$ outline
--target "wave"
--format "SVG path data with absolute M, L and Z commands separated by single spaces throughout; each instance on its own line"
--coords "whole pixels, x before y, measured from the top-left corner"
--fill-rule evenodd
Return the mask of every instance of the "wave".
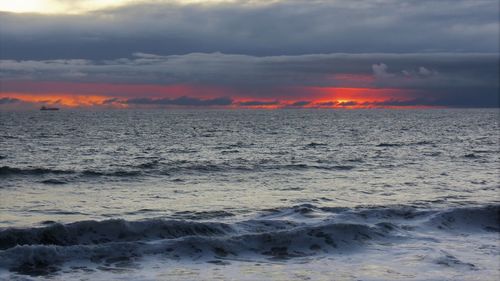
M 130 171 L 125 170 L 109 171 L 83 170 L 84 171 L 66 170 L 47 168 L 21 168 L 5 166 L 1 166 L 0 169 L 0 177 L 21 176 L 34 176 L 57 175 L 71 175 L 87 177 L 107 176 L 116 177 L 123 177 L 138 176 L 143 172 L 134 170 Z M 66 182 L 59 179 L 49 179 L 42 181 L 42 183 L 51 184 L 61 184 Z
M 192 164 L 169 167 L 161 171 L 166 174 L 170 174 L 178 172 L 198 172 L 202 173 L 207 172 L 227 172 L 238 171 L 257 172 L 269 170 L 340 170 L 351 170 L 355 168 L 355 166 L 347 165 L 328 165 L 306 164 L 302 163 L 292 164 L 277 164 L 275 163 L 271 164 L 264 162 L 256 164 L 251 163 L 247 164 L 243 164 L 221 163 L 217 164 L 207 163 Z
M 140 257 L 147 255 L 165 255 L 166 257 L 187 259 L 216 258 L 284 259 L 316 255 L 341 254 L 362 250 L 374 243 L 396 243 L 402 239 L 418 239 L 427 233 L 433 237 L 440 231 L 445 235 L 456 235 L 456 232 L 472 234 L 476 232 L 499 233 L 500 205 L 433 210 L 429 209 L 422 210 L 409 206 L 347 208 L 334 208 L 320 207 L 308 204 L 290 207 L 264 210 L 253 219 L 228 222 L 153 219 L 138 221 L 129 221 L 118 219 L 99 221 L 83 221 L 67 224 L 54 223 L 49 226 L 20 229 L 8 228 L 0 231 L 0 266 L 11 269 L 47 266 L 73 260 L 86 260 L 92 262 L 100 262 L 104 260 Z
M 162 163 L 154 161 L 136 165 L 133 168 L 113 170 L 105 169 L 101 170 L 95 169 L 73 170 L 66 170 L 50 168 L 36 168 L 26 167 L 20 168 L 16 167 L 4 166 L 0 167 L 0 177 L 33 176 L 71 176 L 63 179 L 57 178 L 44 179 L 40 182 L 47 184 L 61 184 L 80 179 L 99 177 L 136 177 L 148 175 L 164 175 L 203 173 L 253 172 L 260 172 L 268 170 L 314 170 L 347 171 L 357 168 L 351 165 L 307 164 L 302 163 L 294 164 L 277 164 L 261 163 L 255 164 L 251 163 L 247 164 L 229 163 Z
M 429 145 L 434 145 L 434 143 L 429 141 L 417 141 L 419 142 L 414 142 L 396 143 L 389 143 L 383 142 L 378 144 L 377 147 L 395 147 L 410 146 Z
M 426 223 L 427 225 L 435 227 L 439 229 L 448 231 L 469 232 L 483 231 L 500 232 L 500 206 L 490 205 L 489 206 L 468 208 L 460 208 L 434 213 Z
M 5 250 L 20 245 L 54 245 L 63 246 L 100 244 L 112 242 L 139 241 L 170 238 L 169 239 L 193 235 L 199 236 L 221 234 L 226 233 L 232 229 L 229 225 L 218 223 L 200 223 L 185 221 L 168 221 L 156 219 L 154 220 L 130 222 L 123 220 L 89 221 L 82 221 L 64 225 L 56 223 L 47 227 L 22 229 L 8 229 L 0 232 L 0 249 Z
M 302 170 L 310 169 L 327 170 L 351 170 L 355 168 L 355 166 L 347 165 L 320 165 L 300 164 L 291 164 L 287 165 L 282 165 L 273 167 L 273 169 L 277 169 Z
M 404 144 L 396 143 L 381 143 L 376 146 L 378 147 L 397 147 L 404 146 Z
M 172 214 L 176 219 L 153 219 L 138 221 L 128 221 L 121 219 L 116 219 L 100 221 L 82 221 L 66 224 L 54 223 L 48 226 L 21 229 L 17 228 L 9 228 L 0 230 L 0 251 L 20 245 L 56 245 L 65 246 L 82 244 L 86 245 L 113 242 L 136 241 L 162 239 L 172 239 L 187 236 L 216 236 L 241 233 L 255 233 L 266 232 L 267 234 L 288 229 L 307 227 L 316 227 L 318 223 L 323 227 L 336 226 L 350 224 L 373 226 L 382 223 L 401 224 L 425 227 L 431 227 L 445 231 L 487 231 L 500 232 L 500 205 L 489 205 L 477 207 L 463 207 L 437 210 L 429 209 L 421 209 L 411 206 L 371 207 L 352 208 L 340 207 L 321 207 L 310 204 L 304 204 L 288 207 L 262 210 L 255 219 L 237 221 L 231 224 L 209 221 L 226 217 L 232 217 L 236 215 L 225 211 L 193 212 L 179 212 Z M 316 217 L 321 219 L 310 224 L 300 218 L 310 219 Z
M 68 182 L 68 181 L 60 179 L 45 179 L 47 180 L 42 180 L 41 183 L 51 185 L 58 185 L 67 184 Z
M 307 143 L 309 144 L 305 145 L 305 148 L 310 148 L 325 147 L 329 145 L 325 143 L 311 142 L 312 143 Z
M 234 226 L 217 223 L 200 223 L 173 221 L 158 221 L 128 222 L 117 220 L 100 222 L 83 222 L 67 225 L 55 225 L 41 230 L 11 231 L 6 237 L 2 237 L 2 246 L 7 248 L 0 252 L 0 267 L 5 267 L 12 271 L 25 272 L 40 268 L 54 266 L 64 262 L 79 260 L 97 263 L 136 258 L 149 255 L 161 255 L 169 258 L 194 260 L 219 258 L 232 259 L 246 258 L 283 259 L 321 254 L 350 252 L 362 247 L 371 241 L 386 238 L 390 230 L 384 227 L 344 223 L 323 223 L 316 225 L 300 225 L 279 222 L 275 224 L 271 221 L 254 221 Z M 18 245 L 21 239 L 24 239 L 24 244 Z M 253 226 L 250 232 L 249 225 Z
M 468 153 L 470 154 L 467 154 L 462 157 L 467 158 L 476 159 L 481 157 L 479 156 L 478 155 L 473 153 L 472 153 Z
M 85 171 L 79 172 L 82 176 L 91 177 L 107 176 L 114 177 L 131 177 L 138 176 L 142 174 L 142 172 L 137 170 L 127 170 L 107 171 L 83 170 Z
M 172 217 L 177 219 L 198 220 L 206 220 L 220 218 L 227 217 L 231 217 L 235 216 L 235 214 L 225 211 L 201 211 L 197 212 L 183 211 L 178 211 L 180 212 L 175 212 L 172 216 Z
M 34 175 L 55 174 L 68 174 L 72 173 L 72 171 L 68 171 L 55 169 L 43 168 L 18 168 L 6 166 L 2 166 L 1 168 L 0 166 L 0 176 L 19 175 Z
M 500 205 L 489 205 L 470 207 L 458 207 L 443 209 L 423 209 L 409 205 L 398 205 L 385 207 L 375 206 L 365 206 L 357 208 L 333 207 L 321 207 L 310 204 L 303 204 L 292 207 L 269 209 L 263 211 L 262 218 L 293 218 L 299 216 L 306 218 L 317 218 L 331 217 L 338 221 L 351 222 L 373 225 L 380 223 L 389 223 L 397 225 L 411 226 L 415 228 L 439 230 L 449 232 L 453 232 L 458 231 L 464 233 L 471 232 L 500 232 Z

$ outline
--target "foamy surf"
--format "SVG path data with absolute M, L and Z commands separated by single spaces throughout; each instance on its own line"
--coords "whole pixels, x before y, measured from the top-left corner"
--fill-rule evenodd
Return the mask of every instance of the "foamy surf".
M 473 260 L 463 261 L 447 252 L 447 243 L 457 237 L 467 237 L 467 243 L 487 243 L 490 247 L 491 255 L 498 254 L 499 217 L 500 205 L 428 210 L 409 206 L 354 208 L 329 208 L 306 204 L 292 207 L 267 210 L 221 222 L 214 220 L 195 220 L 150 219 L 137 221 L 114 220 L 96 221 L 83 221 L 66 224 L 54 223 L 45 227 L 22 228 L 8 228 L 0 230 L 0 264 L 5 276 L 16 275 L 53 275 L 65 270 L 72 264 L 85 264 L 85 268 L 98 272 L 102 265 L 109 269 L 129 263 L 139 265 L 154 256 L 166 262 L 191 262 L 223 265 L 231 262 L 264 263 L 310 259 L 314 260 L 355 258 L 378 251 L 395 251 L 406 245 L 432 245 L 434 256 L 438 252 L 446 253 L 426 261 L 437 265 L 460 268 L 467 271 L 481 271 L 481 265 L 476 265 Z

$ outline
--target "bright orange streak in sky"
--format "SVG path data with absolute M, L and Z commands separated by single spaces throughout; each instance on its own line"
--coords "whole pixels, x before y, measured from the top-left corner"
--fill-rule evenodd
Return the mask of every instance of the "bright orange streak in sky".
M 62 94 L 36 95 L 30 94 L 8 93 L 0 94 L 0 98 L 14 98 L 20 100 L 24 102 L 32 103 L 36 103 L 50 105 L 57 105 L 67 107 L 85 107 L 103 105 L 105 101 L 110 99 L 110 97 L 94 95 L 80 95 Z
M 137 85 L 129 87 L 131 85 L 97 84 L 77 84 L 50 82 L 42 82 L 40 92 L 33 92 L 29 91 L 0 93 L 0 98 L 15 98 L 28 103 L 52 105 L 67 107 L 83 107 L 100 106 L 120 108 L 128 107 L 126 100 L 132 98 L 150 98 L 154 99 L 167 98 L 176 98 L 180 96 L 186 96 L 196 98 L 216 98 L 225 96 L 233 99 L 233 104 L 226 107 L 235 108 L 251 108 L 274 109 L 286 107 L 325 108 L 345 108 L 402 107 L 400 106 L 383 106 L 384 101 L 405 101 L 415 98 L 414 92 L 408 90 L 396 89 L 352 88 L 326 87 L 305 87 L 291 88 L 296 95 L 264 98 L 237 95 L 235 90 L 208 86 L 208 87 L 184 85 Z M 50 93 L 46 92 L 52 84 L 57 88 L 73 86 L 74 93 L 72 94 L 68 91 L 57 93 Z M 109 89 L 113 92 L 119 89 L 124 89 L 123 95 L 109 94 Z M 243 105 L 239 103 L 256 101 L 256 105 Z M 292 106 L 296 102 L 310 102 L 299 106 Z M 100 94 L 91 94 L 90 89 L 95 93 L 106 93 L 106 95 Z M 114 98 L 118 100 L 114 102 L 108 102 Z M 37 85 L 33 84 L 30 88 Z M 280 102 L 275 104 L 276 100 Z M 408 108 L 412 106 L 404 106 Z
M 319 100 L 337 99 L 348 100 L 382 101 L 385 100 L 394 99 L 403 100 L 412 98 L 412 92 L 410 91 L 399 89 L 388 89 L 366 88 L 348 88 L 326 87 L 307 87 L 309 88 L 304 88 L 306 92 L 310 92 L 314 95 L 318 97 Z
M 374 106 L 370 104 L 392 100 L 401 101 L 409 100 L 413 98 L 413 92 L 411 91 L 399 89 L 385 89 L 363 88 L 347 88 L 325 87 L 308 87 L 303 90 L 310 93 L 317 98 L 307 107 L 332 107 L 355 108 L 369 108 Z M 328 106 L 321 106 L 327 103 L 335 103 L 334 105 Z

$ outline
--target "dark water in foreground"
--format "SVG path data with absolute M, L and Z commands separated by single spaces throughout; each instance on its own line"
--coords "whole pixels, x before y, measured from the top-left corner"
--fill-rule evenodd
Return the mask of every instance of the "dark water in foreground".
M 344 111 L 327 110 L 225 111 L 210 110 L 156 111 L 128 111 L 0 112 L 0 279 L 54 279 L 197 280 L 201 279 L 284 280 L 495 280 L 499 278 L 499 188 L 500 148 L 498 128 L 499 110 L 366 110 Z

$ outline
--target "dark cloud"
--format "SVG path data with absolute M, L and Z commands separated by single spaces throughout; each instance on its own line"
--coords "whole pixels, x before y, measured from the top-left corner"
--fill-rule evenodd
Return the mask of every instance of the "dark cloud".
M 344 0 L 295 0 L 290 1 L 263 1 L 259 4 L 251 4 L 247 1 L 240 1 L 200 5 L 186 5 L 175 3 L 145 3 L 98 11 L 80 15 L 47 15 L 2 13 L 0 17 L 2 49 L 0 57 L 14 59 L 53 59 L 65 58 L 110 59 L 124 57 L 136 51 L 165 55 L 184 54 L 195 52 L 211 53 L 218 52 L 259 56 L 290 55 L 342 52 L 346 53 L 473 52 L 498 52 L 498 0 L 423 0 L 419 1 L 405 0 L 362 0 L 358 1 Z
M 237 103 L 241 106 L 267 106 L 278 105 L 281 103 L 278 101 L 259 101 L 255 100 L 253 101 L 249 101 L 241 102 Z
M 176 106 L 196 107 L 217 106 L 227 106 L 233 104 L 233 99 L 225 97 L 221 97 L 210 99 L 202 99 L 191 97 L 184 96 L 177 98 L 171 99 L 165 98 L 161 99 L 141 98 L 129 99 L 122 102 L 124 103 L 134 105 L 153 105 Z
M 457 86 L 498 86 L 498 54 L 452 53 L 412 54 L 315 54 L 295 56 L 279 56 L 261 57 L 215 53 L 195 53 L 179 56 L 165 56 L 137 53 L 133 57 L 113 60 L 1 60 L 0 77 L 5 80 L 25 79 L 47 81 L 100 82 L 170 84 L 204 84 L 252 87 L 254 88 L 285 85 L 320 86 L 352 86 L 353 81 L 334 77 L 335 74 L 352 74 L 373 76 L 376 87 L 395 87 L 418 88 L 446 87 L 450 84 Z
M 339 103 L 336 101 L 331 101 L 327 102 L 317 103 L 316 106 L 323 107 L 333 107 L 337 105 Z
M 310 104 L 312 102 L 310 101 L 299 101 L 295 102 L 289 105 L 292 107 L 302 107 Z
M 435 101 L 428 99 L 422 98 L 418 98 L 416 99 L 406 100 L 402 101 L 398 100 L 390 100 L 378 102 L 375 102 L 365 103 L 366 105 L 383 106 L 427 106 L 434 105 Z
M 9 83 L 9 81 L 63 81 L 70 82 L 179 85 L 197 85 L 202 91 L 204 87 L 222 87 L 256 101 L 267 100 L 290 99 L 294 100 L 309 99 L 301 89 L 305 87 L 347 87 L 403 89 L 414 93 L 424 98 L 458 106 L 470 106 L 489 107 L 498 105 L 499 73 L 498 54 L 455 53 L 409 54 L 317 54 L 294 56 L 279 56 L 261 57 L 215 53 L 210 54 L 196 53 L 179 56 L 163 56 L 151 54 L 137 53 L 131 57 L 112 60 L 9 60 L 1 60 L 0 76 L 3 81 L 2 91 L 9 92 L 38 91 L 26 83 Z M 234 94 L 220 93 L 228 97 Z
M 193 85 L 199 88 L 221 88 L 230 90 L 219 94 L 230 98 L 206 99 L 191 98 L 192 93 L 181 93 L 187 97 L 168 99 L 137 98 L 125 101 L 130 104 L 145 105 L 151 104 L 179 106 L 230 106 L 238 95 L 248 101 L 245 106 L 273 105 L 268 100 L 314 100 L 304 94 L 304 87 L 334 87 L 384 89 L 400 89 L 414 94 L 406 99 L 386 101 L 396 106 L 400 103 L 424 105 L 429 104 L 460 107 L 470 106 L 485 107 L 498 106 L 499 74 L 499 29 L 498 20 L 499 6 L 497 0 L 422 0 L 418 1 L 408 0 L 292 0 L 288 1 L 234 1 L 215 4 L 183 4 L 173 1 L 134 1 L 134 5 L 111 8 L 78 15 L 55 15 L 0 13 L 0 70 L 1 92 L 38 92 L 22 81 L 54 81 L 87 83 L 179 85 Z M 110 104 L 122 101 L 121 97 L 104 102 Z M 113 98 L 117 95 L 96 92 Z M 63 1 L 69 5 L 76 1 Z
M 412 106 L 431 106 L 454 107 L 464 107 L 462 108 L 471 107 L 499 107 L 498 98 L 491 97 L 489 101 L 485 97 L 481 97 L 477 98 L 472 96 L 462 96 L 458 93 L 450 93 L 445 95 L 430 97 L 421 97 L 412 99 L 404 100 L 396 100 L 392 99 L 384 101 L 370 102 L 365 102 L 360 105 L 367 106 L 385 107 L 388 106 L 405 107 Z
M 118 98 L 111 98 L 106 100 L 105 101 L 104 99 L 103 104 L 112 104 L 118 102 L 120 102 L 120 99 Z
M 4 97 L 5 98 L 0 98 L 0 105 L 7 104 L 9 104 L 21 102 L 19 99 L 14 98 Z

